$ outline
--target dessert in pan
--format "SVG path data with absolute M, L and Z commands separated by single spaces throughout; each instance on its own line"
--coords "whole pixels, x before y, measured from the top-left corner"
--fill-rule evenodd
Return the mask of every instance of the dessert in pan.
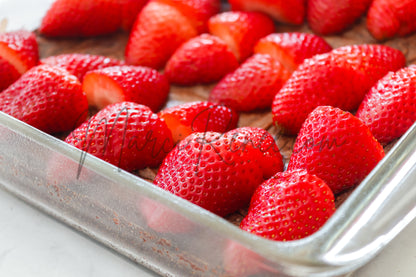
M 341 1 L 274 1 L 236 0 L 225 2 L 210 0 L 93 1 L 84 7 L 80 2 L 58 0 L 53 3 L 36 31 L 19 31 L 0 34 L 1 79 L 0 110 L 10 116 L 2 115 L 4 139 L 28 133 L 19 120 L 37 129 L 32 141 L 52 136 L 59 139 L 50 145 L 38 144 L 56 151 L 39 170 L 46 173 L 47 184 L 54 184 L 55 192 L 46 196 L 25 187 L 7 189 L 119 251 L 163 274 L 196 273 L 203 275 L 304 274 L 326 272 L 338 273 L 358 266 L 374 255 L 389 239 L 379 243 L 365 259 L 346 261 L 327 258 L 334 245 L 326 245 L 324 233 L 343 241 L 339 234 L 358 227 L 350 222 L 371 205 L 387 185 L 392 169 L 402 168 L 411 152 L 412 133 L 408 132 L 386 158 L 386 153 L 411 127 L 415 121 L 416 97 L 414 88 L 413 44 L 411 13 L 416 1 L 398 5 L 393 1 L 354 1 L 347 5 Z M 211 247 L 218 246 L 213 253 L 194 249 L 198 242 L 208 240 L 220 230 L 226 230 Z M 412 220 L 405 213 L 410 206 L 404 201 L 392 224 Z M 271 241 L 283 241 L 272 255 L 268 256 Z M 151 245 L 138 247 L 132 234 Z M 205 223 L 209 228 L 205 235 L 197 232 Z M 400 156 L 404 157 L 393 166 L 385 165 Z M 121 228 L 122 222 L 127 229 L 113 233 L 115 226 Z M 348 207 L 354 207 L 349 218 L 345 218 Z M 383 231 L 400 229 L 382 225 Z M 97 179 L 104 183 L 101 190 L 99 184 L 90 181 Z M 310 249 L 321 249 L 310 257 Z M 284 256 L 287 264 L 274 258 Z M 2 156 L 11 156 L 4 148 Z M 313 270 L 306 263 L 316 263 Z M 17 128 L 6 128 L 13 122 Z M 396 190 L 387 199 L 395 198 Z M 79 204 L 70 203 L 76 197 Z M 110 214 L 113 220 L 104 221 Z

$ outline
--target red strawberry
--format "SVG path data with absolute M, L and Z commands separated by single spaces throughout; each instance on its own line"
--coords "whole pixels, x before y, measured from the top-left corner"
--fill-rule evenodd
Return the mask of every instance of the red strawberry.
M 343 31 L 349 27 L 365 13 L 372 1 L 373 0 L 340 0 L 336 1 L 330 0 L 309 0 L 307 7 L 307 20 L 310 27 L 314 32 L 324 35 L 335 34 Z
M 226 105 L 238 111 L 250 111 L 258 109 L 270 108 L 274 96 L 290 76 L 289 72 L 285 70 L 283 66 L 269 55 L 259 54 L 255 54 L 244 62 L 238 69 L 224 77 L 212 90 L 209 97 L 209 101 Z
M 276 20 L 280 22 L 292 24 L 302 24 L 304 20 L 305 14 L 306 4 L 306 0 L 293 0 L 289 1 L 285 0 L 229 0 L 230 5 L 233 10 L 251 11 L 256 11 L 265 13 L 272 17 Z
M 201 132 L 212 131 L 222 133 L 237 127 L 239 115 L 230 108 L 220 105 L 215 104 L 203 101 L 200 102 L 191 102 L 168 108 L 159 112 L 159 117 L 164 119 L 169 128 L 172 132 L 174 142 L 176 143 L 183 139 L 194 132 Z
M 182 43 L 197 35 L 197 31 L 188 19 L 174 7 L 164 4 L 158 2 L 150 1 L 142 10 L 135 22 L 132 28 L 125 52 L 125 59 L 128 64 L 147 66 L 158 69 L 162 68 L 173 53 Z
M 88 106 L 86 97 L 77 78 L 63 69 L 46 65 L 41 65 L 32 68 L 20 77 L 19 79 L 0 94 L 0 110 L 41 130 L 48 133 L 56 133 L 70 130 L 75 128 L 86 119 L 88 111 Z
M 181 45 L 171 57 L 168 62 L 165 69 L 166 75 L 171 82 L 172 83 L 183 85 L 192 85 L 210 83 L 220 80 L 223 76 L 237 68 L 239 64 L 235 56 L 228 47 L 227 44 L 217 37 L 207 34 L 203 34 L 194 38 L 193 38 Z
M 208 31 L 207 24 L 210 17 L 220 12 L 221 8 L 221 0 L 154 0 L 162 3 L 167 4 L 172 6 L 179 10 L 186 18 L 190 20 L 191 24 L 195 27 L 198 33 L 203 33 Z
M 255 192 L 252 198 L 247 216 L 243 220 L 240 225 L 242 229 L 257 235 L 270 239 L 280 241 L 286 241 L 300 239 L 308 236 L 319 230 L 335 211 L 334 196 L 327 184 L 321 179 L 302 170 L 296 170 L 277 174 L 259 186 Z
M 126 101 L 134 102 L 145 105 L 154 111 L 158 111 L 165 103 L 167 99 L 170 87 L 167 78 L 156 70 L 147 67 L 139 66 L 116 66 L 103 68 L 88 72 L 85 76 L 82 86 L 87 96 L 89 105 L 94 106 L 101 109 L 109 104 Z
M 273 21 L 267 16 L 261 13 L 252 12 L 233 11 L 235 12 L 224 12 L 211 17 L 208 23 L 208 26 L 210 33 L 223 39 L 229 46 L 236 56 L 239 61 L 243 61 L 253 53 L 253 48 L 259 39 L 275 31 L 275 27 Z
M 367 94 L 360 106 L 357 112 L 356 116 L 362 120 L 369 128 L 376 139 L 381 143 L 386 144 L 399 137 L 405 133 L 412 125 L 416 120 L 416 64 L 402 69 L 394 73 L 390 73 L 378 81 Z
M 329 186 L 335 194 L 359 184 L 384 156 L 384 152 L 382 147 L 373 136 L 367 126 L 361 121 L 350 113 L 328 106 L 319 106 L 310 114 L 303 125 L 295 142 L 293 153 L 288 166 L 288 170 L 300 169 L 304 169 L 324 180 Z
M 288 70 L 292 72 L 307 58 L 310 58 L 315 55 L 325 53 L 331 51 L 332 47 L 322 38 L 312 34 L 292 32 L 293 33 L 273 33 L 259 40 L 254 49 L 254 53 L 268 54 L 278 61 Z
M 0 92 L 7 88 L 10 85 L 18 79 L 21 75 L 16 69 L 13 65 L 12 65 L 6 60 L 1 57 L 0 58 Z
M 119 1 L 111 0 L 55 0 L 43 18 L 39 30 L 41 34 L 52 37 L 82 37 L 102 35 L 114 32 L 121 27 L 122 18 L 121 5 Z
M 135 20 L 138 15 L 142 9 L 147 3 L 150 0 L 119 0 L 121 7 L 121 26 L 124 30 L 129 31 L 134 23 Z
M 396 36 L 404 36 L 416 31 L 416 23 L 414 19 L 414 12 L 416 9 L 416 0 L 373 0 L 367 14 L 367 27 L 370 32 L 376 39 L 381 40 L 392 38 Z
M 214 132 L 198 133 L 193 133 L 179 143 L 168 155 L 163 162 L 154 181 L 156 185 L 172 193 L 221 216 L 225 216 L 247 205 L 255 189 L 270 172 L 270 167 L 274 166 L 274 172 L 281 171 L 283 167 L 281 156 L 273 139 L 267 131 L 256 128 L 236 129 L 232 132 L 222 134 Z M 272 160 L 276 162 L 266 164 L 266 161 L 270 162 Z M 261 163 L 268 168 L 261 168 Z
M 34 66 L 38 64 L 39 60 L 38 44 L 37 43 L 35 34 L 31 32 L 22 30 L 22 31 L 9 32 L 5 33 L 0 33 L 0 56 L 7 61 L 21 74 L 27 71 Z
M 405 56 L 399 51 L 384 45 L 353 45 L 335 49 L 331 52 L 315 56 L 304 61 L 275 96 L 272 107 L 274 122 L 290 134 L 296 134 L 309 113 L 319 105 L 328 105 L 338 107 L 344 110 L 353 110 L 357 109 L 365 95 L 378 79 L 382 78 L 388 72 L 397 70 L 405 65 Z
M 85 74 L 89 71 L 122 64 L 122 62 L 116 59 L 98 55 L 82 54 L 75 54 L 63 54 L 55 56 L 51 56 L 47 58 L 41 60 L 41 64 L 48 64 L 54 66 L 58 66 L 64 68 L 69 72 L 77 77 L 81 82 L 83 79 Z
M 171 150 L 173 145 L 171 134 L 165 123 L 147 107 L 133 102 L 121 102 L 107 106 L 96 114 L 88 121 L 83 123 L 68 136 L 65 141 L 74 146 L 93 155 L 125 170 L 131 171 L 148 167 L 155 167 L 159 165 L 167 153 Z

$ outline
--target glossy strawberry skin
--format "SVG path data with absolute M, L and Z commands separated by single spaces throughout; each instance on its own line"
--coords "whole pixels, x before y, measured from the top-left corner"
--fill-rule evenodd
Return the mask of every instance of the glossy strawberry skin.
M 38 64 L 39 60 L 39 54 L 38 45 L 35 34 L 33 32 L 22 30 L 12 32 L 0 33 L 0 57 L 6 60 L 21 74 L 22 74 L 34 66 Z
M 342 110 L 328 106 L 319 106 L 310 114 L 303 125 L 295 142 L 293 153 L 289 161 L 288 170 L 303 169 L 319 177 L 326 182 L 335 194 L 358 185 L 377 164 L 384 156 L 384 152 L 383 148 L 372 135 L 368 127 L 360 120 L 351 114 Z
M 136 19 L 136 18 L 142 9 L 147 3 L 150 0 L 120 0 L 121 10 L 121 26 L 123 30 L 129 31 L 134 23 Z
M 178 10 L 189 19 L 191 23 L 199 34 L 206 33 L 208 30 L 207 23 L 209 18 L 220 12 L 221 8 L 221 0 L 152 0 L 162 3 L 167 4 L 172 6 Z
M 275 31 L 275 27 L 273 21 L 267 16 L 261 13 L 255 12 L 231 11 L 227 12 L 223 12 L 211 17 L 208 23 L 209 32 L 214 35 L 219 37 L 225 41 L 229 46 L 239 61 L 243 61 L 253 53 L 253 48 L 259 39 Z
M 416 65 L 411 66 L 401 69 L 394 73 L 390 73 L 378 81 L 366 95 L 357 112 L 356 116 L 360 119 L 367 125 L 374 136 L 381 144 L 386 144 L 399 137 L 405 133 L 412 125 L 416 120 Z
M 180 46 L 171 57 L 167 63 L 165 70 L 165 73 L 171 83 L 182 85 L 208 84 L 219 80 L 228 73 L 236 69 L 239 65 L 239 64 L 235 56 L 228 47 L 227 44 L 217 37 L 207 34 L 203 34 L 191 39 Z
M 0 92 L 7 88 L 10 85 L 14 82 L 21 76 L 20 74 L 13 65 L 12 65 L 6 60 L 0 57 Z
M 305 15 L 306 5 L 306 0 L 295 0 L 291 1 L 279 0 L 229 0 L 232 10 L 251 11 L 256 11 L 265 13 L 272 17 L 276 20 L 280 22 L 299 25 L 303 23 Z
M 313 57 L 315 55 L 325 53 L 331 51 L 332 47 L 321 37 L 313 34 L 293 32 L 288 33 L 273 33 L 259 40 L 254 49 L 254 53 L 269 54 L 275 59 L 279 61 L 288 71 L 293 72 L 305 59 Z
M 197 31 L 186 17 L 175 8 L 170 5 L 163 4 L 158 2 L 150 1 L 142 10 L 138 16 L 132 28 L 126 48 L 125 53 L 125 59 L 127 64 L 147 66 L 157 69 L 164 67 L 167 61 L 180 45 L 191 38 L 197 36 Z
M 48 64 L 48 65 L 61 67 L 65 69 L 70 73 L 74 75 L 82 82 L 85 74 L 90 71 L 107 67 L 119 65 L 123 64 L 123 62 L 119 60 L 112 58 L 98 55 L 84 54 L 72 53 L 74 54 L 63 54 L 55 56 L 51 56 L 43 59 L 39 62 L 42 64 Z
M 165 123 L 147 107 L 133 102 L 122 102 L 109 105 L 100 111 L 69 134 L 65 140 L 67 143 L 123 169 L 128 171 L 132 171 L 148 167 L 155 167 L 159 165 L 163 159 L 173 146 L 171 134 Z
M 74 129 L 86 119 L 88 111 L 88 105 L 86 97 L 77 78 L 63 69 L 46 65 L 41 65 L 32 68 L 24 74 L 19 79 L 0 94 L 0 110 L 36 128 L 48 133 L 55 133 L 62 132 Z
M 296 134 L 309 113 L 319 105 L 328 105 L 338 107 L 344 110 L 354 110 L 358 108 L 365 95 L 378 79 L 382 78 L 388 72 L 397 70 L 405 65 L 405 56 L 399 51 L 384 45 L 353 45 L 335 49 L 330 52 L 315 56 L 305 60 L 291 76 L 282 88 L 276 95 L 273 101 L 272 108 L 274 123 L 290 134 Z
M 108 34 L 114 32 L 120 28 L 122 19 L 121 6 L 119 1 L 109 0 L 56 0 L 51 6 L 44 16 L 39 29 L 40 34 L 51 37 L 84 37 Z
M 262 54 L 255 54 L 244 62 L 241 66 L 234 71 L 226 75 L 210 92 L 209 101 L 225 105 L 239 111 L 251 111 L 261 109 L 269 108 L 277 91 L 281 88 L 289 77 L 290 73 L 284 69 L 282 65 L 273 59 L 270 55 Z
M 222 216 L 232 213 L 248 204 L 252 194 L 256 188 L 263 180 L 263 169 L 259 167 L 260 150 L 263 142 L 258 140 L 243 130 L 240 134 L 236 128 L 234 133 L 230 134 L 226 133 L 224 135 L 214 132 L 194 133 L 183 140 L 170 152 L 163 162 L 154 181 L 154 184 L 168 191 L 216 214 Z M 275 159 L 281 159 L 280 153 L 276 152 Z M 283 168 L 275 168 L 276 172 Z
M 172 132 L 175 143 L 178 142 L 194 132 L 205 132 L 210 131 L 223 133 L 237 127 L 239 117 L 237 113 L 230 108 L 220 105 L 205 101 L 200 101 L 198 102 L 192 102 L 183 104 L 165 109 L 158 113 L 160 118 L 164 119 L 169 128 Z
M 299 239 L 309 236 L 318 230 L 331 217 L 335 210 L 334 195 L 326 183 L 321 179 L 302 170 L 296 170 L 277 174 L 260 185 L 255 192 L 252 198 L 247 216 L 243 220 L 240 225 L 242 229 L 266 238 L 279 241 L 287 241 Z
M 404 0 L 400 1 L 394 0 L 373 0 L 367 14 L 367 27 L 370 33 L 378 40 L 383 40 L 395 37 L 396 36 L 404 36 L 416 31 L 416 24 L 414 18 L 414 12 L 416 9 L 416 1 L 412 0 Z
M 366 12 L 372 0 L 341 0 L 337 1 L 327 0 L 309 0 L 307 7 L 307 20 L 311 29 L 318 34 L 327 35 L 339 33 L 347 29 Z
M 84 77 L 83 86 L 83 90 L 86 92 L 89 104 L 101 109 L 107 105 L 118 102 L 129 101 L 138 103 L 149 107 L 154 111 L 158 111 L 166 102 L 168 95 L 170 86 L 166 76 L 151 68 L 142 66 L 125 66 L 115 66 L 103 68 L 88 72 Z

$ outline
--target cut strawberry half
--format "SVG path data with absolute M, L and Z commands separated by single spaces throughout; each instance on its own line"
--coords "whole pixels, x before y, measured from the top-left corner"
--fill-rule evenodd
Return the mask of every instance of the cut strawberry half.
M 238 60 L 242 61 L 249 57 L 253 52 L 253 48 L 259 39 L 275 31 L 275 27 L 271 18 L 264 14 L 256 12 L 233 11 L 231 12 L 224 12 L 214 16 L 208 21 L 208 26 L 210 33 L 223 39 L 234 53 Z
M 147 67 L 137 66 L 114 66 L 88 72 L 84 77 L 83 86 L 83 90 L 86 92 L 89 105 L 101 109 L 110 104 L 126 101 L 133 102 L 148 106 L 154 111 L 159 110 L 166 102 L 170 87 L 166 77 L 155 70 Z
M 211 131 L 223 133 L 229 130 L 236 128 L 237 126 L 239 116 L 235 111 L 228 107 L 208 102 L 202 101 L 200 102 L 195 102 L 187 103 L 165 109 L 159 113 L 159 117 L 165 120 L 168 127 L 172 132 L 172 134 L 175 144 L 194 132 L 204 132 Z
M 21 74 L 25 73 L 29 69 L 38 64 L 39 60 L 38 43 L 37 45 L 36 36 L 32 32 L 21 30 L 22 31 L 9 32 L 0 34 L 0 56 L 7 61 Z
M 254 48 L 254 53 L 268 54 L 278 61 L 288 70 L 292 72 L 307 58 L 310 58 L 315 55 L 331 51 L 332 48 L 323 38 L 313 34 L 301 33 L 294 32 L 292 33 L 274 33 L 260 39 Z

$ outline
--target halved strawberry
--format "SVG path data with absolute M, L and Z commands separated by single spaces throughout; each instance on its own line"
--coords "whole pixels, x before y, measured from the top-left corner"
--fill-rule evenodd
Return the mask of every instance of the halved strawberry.
M 367 27 L 370 33 L 378 40 L 383 40 L 398 36 L 404 36 L 416 31 L 416 23 L 414 19 L 414 12 L 416 9 L 416 1 L 412 0 L 373 0 L 367 14 Z
M 228 107 L 204 101 L 187 103 L 165 109 L 158 113 L 160 118 L 164 119 L 167 125 L 172 132 L 174 142 L 176 143 L 183 139 L 194 132 L 201 132 L 212 131 L 222 133 L 235 128 L 237 125 L 239 117 L 237 113 Z
M 299 25 L 303 23 L 305 15 L 306 4 L 306 0 L 293 0 L 289 1 L 285 0 L 229 0 L 232 10 L 251 11 L 256 11 L 265 13 L 272 17 L 276 20 L 280 22 Z
M 326 183 L 321 179 L 302 170 L 295 170 L 282 173 L 278 173 L 273 177 L 261 184 L 256 190 L 252 198 L 247 216 L 243 220 L 240 225 L 242 229 L 257 235 L 270 239 L 280 241 L 287 241 L 299 239 L 306 237 L 318 231 L 335 211 L 334 195 Z
M 7 61 L 21 74 L 27 71 L 34 66 L 38 64 L 39 60 L 39 55 L 38 46 L 35 34 L 33 32 L 21 30 L 12 32 L 0 33 L 0 56 Z
M 159 110 L 166 102 L 170 87 L 167 79 L 164 75 L 153 69 L 141 66 L 128 66 L 118 66 L 108 67 L 91 71 L 85 75 L 82 87 L 87 96 L 89 105 L 101 109 L 110 104 L 126 101 L 134 102 L 145 105 L 154 111 Z
M 0 92 L 7 88 L 10 85 L 18 79 L 21 75 L 16 69 L 13 65 L 12 65 L 6 60 L 1 57 L 0 58 Z
M 249 57 L 253 52 L 253 48 L 259 39 L 275 31 L 275 27 L 273 21 L 269 17 L 264 14 L 257 12 L 232 11 L 230 12 L 224 12 L 211 17 L 208 23 L 209 32 L 214 35 L 219 37 L 227 43 L 236 56 L 239 61 L 242 61 Z
M 263 168 L 262 164 L 268 167 L 274 166 L 274 173 L 283 170 L 282 158 L 279 151 L 272 151 L 271 148 L 278 149 L 272 136 L 263 129 L 255 128 L 251 130 L 244 128 L 222 134 L 215 132 L 193 133 L 180 142 L 167 156 L 163 162 L 154 181 L 154 184 L 172 193 L 221 216 L 224 216 L 246 206 L 250 200 L 252 194 L 256 188 L 270 172 L 270 168 Z M 264 150 L 268 154 L 262 154 Z
M 335 1 L 331 0 L 309 0 L 307 7 L 307 20 L 310 27 L 314 32 L 324 35 L 336 34 L 343 31 L 349 27 L 365 13 L 372 1 L 373 0 L 339 0 Z
M 146 106 L 131 102 L 121 102 L 107 106 L 81 125 L 67 136 L 66 142 L 82 150 L 108 162 L 125 170 L 131 171 L 148 167 L 154 167 L 158 166 L 166 155 L 173 147 L 172 139 L 170 131 L 164 122 Z
M 83 54 L 79 54 L 76 53 L 72 54 L 64 54 L 53 56 L 48 57 L 41 60 L 40 63 L 44 64 L 48 64 L 54 66 L 62 67 L 75 76 L 82 82 L 85 74 L 89 71 L 103 68 L 112 66 L 121 65 L 123 62 L 113 58 L 97 55 Z
M 71 130 L 75 128 L 87 118 L 88 110 L 88 105 L 86 96 L 81 87 L 81 84 L 75 76 L 71 75 L 64 69 L 47 65 L 38 65 L 22 75 L 19 79 L 0 94 L 0 110 L 41 130 L 48 133 L 56 133 Z
M 357 109 L 369 89 L 381 78 L 390 71 L 395 71 L 404 66 L 406 61 L 402 52 L 384 45 L 353 45 L 335 49 L 330 52 L 318 55 L 304 61 L 294 72 L 282 88 L 276 95 L 273 101 L 272 108 L 274 122 L 290 134 L 296 134 L 310 112 L 320 105 L 328 105 L 338 107 L 344 110 L 353 110 Z
M 303 169 L 310 173 L 315 175 L 324 180 L 335 194 L 358 185 L 377 164 L 384 156 L 384 151 L 382 146 L 376 140 L 367 126 L 360 120 L 351 114 L 342 110 L 328 106 L 320 106 L 315 109 L 310 114 L 302 126 L 294 146 L 293 153 L 289 161 L 288 170 Z
M 142 10 L 138 16 L 132 28 L 125 52 L 125 59 L 128 64 L 147 66 L 157 69 L 162 68 L 173 53 L 182 43 L 197 35 L 197 30 L 186 17 L 173 6 L 157 2 L 150 1 Z
M 270 55 L 262 54 L 255 54 L 244 62 L 239 68 L 225 76 L 211 91 L 209 97 L 209 101 L 225 105 L 239 111 L 249 111 L 267 108 L 271 106 L 273 98 L 290 76 L 290 73 L 277 61 L 273 59 Z
M 254 53 L 268 54 L 278 61 L 289 71 L 293 72 L 306 58 L 310 58 L 315 55 L 325 53 L 331 51 L 332 47 L 321 37 L 313 34 L 293 32 L 291 33 L 273 33 L 259 40 L 254 49 Z
M 55 0 L 43 18 L 38 31 L 43 35 L 53 37 L 82 37 L 102 35 L 114 32 L 121 27 L 122 18 L 121 5 L 119 1 L 113 0 Z
M 362 120 L 369 128 L 376 139 L 381 143 L 386 144 L 399 137 L 405 133 L 412 125 L 416 120 L 416 64 L 411 66 L 401 69 L 394 73 L 392 72 L 378 81 L 366 95 L 357 112 L 356 116 Z
M 235 56 L 224 41 L 215 36 L 207 34 L 203 34 L 191 39 L 180 46 L 171 57 L 168 61 L 165 70 L 165 74 L 172 84 L 173 83 L 183 85 L 191 85 L 211 83 L 219 80 L 228 73 L 237 68 L 239 64 Z
M 207 23 L 210 17 L 220 12 L 221 8 L 221 0 L 152 0 L 162 3 L 170 5 L 174 7 L 180 11 L 186 18 L 190 20 L 191 24 L 195 27 L 198 33 L 203 33 L 208 31 L 207 27 Z

